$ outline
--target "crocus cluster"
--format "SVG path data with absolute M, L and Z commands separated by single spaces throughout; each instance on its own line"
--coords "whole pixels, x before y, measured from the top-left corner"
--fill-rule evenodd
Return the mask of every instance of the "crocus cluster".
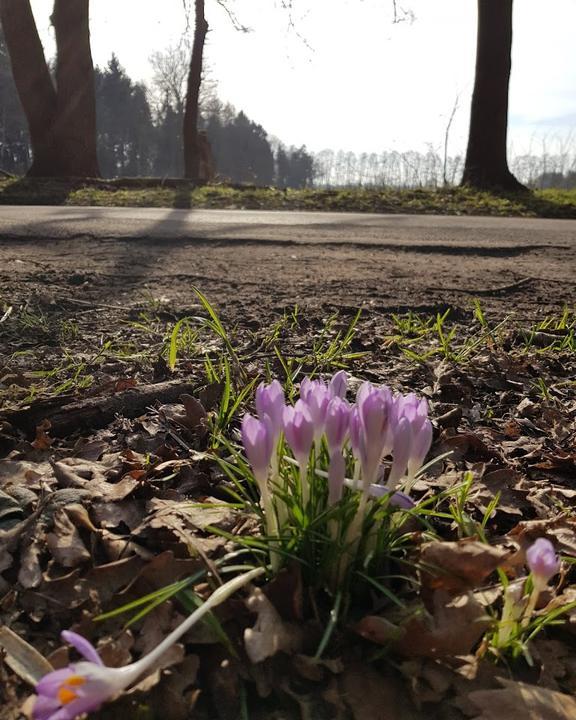
M 369 497 L 380 497 L 388 493 L 395 503 L 405 507 L 411 504 L 407 494 L 430 448 L 432 440 L 432 426 L 429 419 L 427 402 L 413 394 L 395 394 L 387 387 L 364 382 L 359 387 L 354 404 L 346 399 L 348 380 L 347 372 L 339 371 L 327 382 L 317 379 L 304 378 L 300 384 L 300 396 L 293 405 L 286 403 L 281 384 L 276 380 L 267 385 L 261 383 L 256 392 L 257 417 L 246 413 L 242 422 L 242 438 L 245 452 L 259 487 L 265 513 L 277 512 L 277 517 L 283 515 L 274 501 L 274 488 L 282 487 L 279 452 L 283 438 L 299 468 L 299 489 L 303 506 L 307 507 L 314 484 L 327 476 L 327 502 L 330 507 L 341 500 L 345 487 L 359 490 L 361 494 L 360 506 L 364 508 Z M 324 447 L 328 457 L 327 474 L 317 463 Z M 346 477 L 346 469 L 351 468 L 352 477 Z M 269 532 L 273 525 L 267 520 Z M 309 467 L 312 458 L 315 467 Z
M 209 611 L 224 601 L 240 588 L 262 574 L 263 568 L 256 568 L 232 579 L 217 589 L 204 604 L 197 609 L 148 654 L 135 663 L 119 668 L 111 668 L 104 665 L 95 647 L 85 638 L 73 632 L 67 631 L 62 632 L 62 639 L 72 645 L 84 659 L 61 669 L 55 670 L 42 677 L 36 686 L 36 698 L 33 709 L 34 720 L 73 720 L 85 714 L 98 710 L 103 703 L 111 699 L 133 684 L 156 665 L 163 654 Z

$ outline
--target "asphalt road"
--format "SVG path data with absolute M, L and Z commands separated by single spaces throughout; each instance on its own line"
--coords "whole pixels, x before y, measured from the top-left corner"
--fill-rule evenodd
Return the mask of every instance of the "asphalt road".
M 548 246 L 569 251 L 576 270 L 576 220 L 559 220 L 454 216 L 402 215 L 234 210 L 186 210 L 178 209 L 18 206 L 0 206 L 0 238 L 13 238 L 60 239 L 87 237 L 109 240 L 115 238 L 165 239 L 239 241 L 261 241 L 282 243 L 372 245 L 384 248 L 394 246 L 412 247 L 421 245 L 452 246 L 464 252 L 469 247 L 471 252 L 483 248 L 510 250 Z

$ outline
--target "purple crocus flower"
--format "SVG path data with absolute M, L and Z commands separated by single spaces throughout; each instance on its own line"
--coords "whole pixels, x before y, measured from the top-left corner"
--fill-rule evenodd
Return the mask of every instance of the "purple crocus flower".
M 341 450 L 347 435 L 349 427 L 351 409 L 349 404 L 338 396 L 334 396 L 330 401 L 327 407 L 325 423 L 325 433 L 328 446 L 330 453 Z
M 246 455 L 252 467 L 257 482 L 261 490 L 267 481 L 269 464 L 272 456 L 274 445 L 274 440 L 272 426 L 272 422 L 268 415 L 264 415 L 262 421 L 249 414 L 245 414 L 242 421 L 242 426 L 241 430 L 243 443 Z
M 328 476 L 329 490 L 328 505 L 333 505 L 341 498 L 345 474 L 345 461 L 341 451 L 348 432 L 351 409 L 348 403 L 338 396 L 334 396 L 329 403 L 326 416 L 325 431 L 330 459 Z
M 546 538 L 539 538 L 526 550 L 526 556 L 527 564 L 532 574 L 534 585 L 539 591 L 544 588 L 552 577 L 560 571 L 560 561 L 555 551 L 553 544 Z
M 306 377 L 302 380 L 300 388 L 300 394 L 301 400 L 305 403 L 309 410 L 314 426 L 314 440 L 318 441 L 323 434 L 326 417 L 327 408 L 332 396 L 331 392 L 326 384 L 320 380 L 313 381 Z
M 411 424 L 405 417 L 401 417 L 398 422 L 394 430 L 393 453 L 393 461 L 387 483 L 388 488 L 394 490 L 406 472 L 411 454 L 411 450 L 413 438 Z
M 293 407 L 288 406 L 284 409 L 283 418 L 283 424 L 286 441 L 291 448 L 299 467 L 300 485 L 304 506 L 308 503 L 310 495 L 310 489 L 307 476 L 310 452 L 314 439 L 314 425 L 310 411 L 306 403 L 300 398 Z
M 270 417 L 271 426 L 276 440 L 282 430 L 282 416 L 285 405 L 284 391 L 281 384 L 278 380 L 274 380 L 270 384 L 266 385 L 262 383 L 257 387 L 255 399 L 256 408 L 259 418 L 262 419 L 266 416 Z
M 387 439 L 389 402 L 389 396 L 382 390 L 367 382 L 360 387 L 357 397 L 357 417 L 351 418 L 351 438 L 354 433 L 358 454 L 362 467 L 363 482 L 366 488 L 375 480 Z M 352 428 L 352 422 L 357 426 Z
M 42 677 L 36 686 L 36 698 L 33 709 L 34 720 L 73 720 L 82 715 L 98 710 L 102 704 L 127 688 L 153 667 L 165 652 L 176 642 L 199 620 L 208 612 L 221 603 L 246 584 L 264 572 L 264 568 L 257 568 L 232 579 L 218 588 L 208 599 L 146 656 L 134 663 L 120 668 L 109 668 L 104 666 L 94 646 L 86 638 L 69 631 L 62 632 L 62 639 L 75 647 L 86 660 L 71 664 L 65 668 L 53 671 Z
M 77 634 L 69 631 L 63 631 L 62 639 L 74 646 L 86 661 L 74 663 L 65 668 L 49 673 L 40 680 L 36 687 L 37 698 L 33 710 L 34 720 L 71 720 L 83 714 L 98 710 L 104 702 L 120 692 L 137 679 L 138 675 L 132 672 L 133 665 L 122 668 L 108 668 L 104 666 L 96 650 L 88 640 Z
M 410 456 L 408 462 L 408 474 L 409 478 L 413 478 L 418 470 L 422 465 L 431 446 L 433 437 L 433 430 L 431 422 L 426 417 L 419 426 L 412 425 L 412 444 L 410 450 Z

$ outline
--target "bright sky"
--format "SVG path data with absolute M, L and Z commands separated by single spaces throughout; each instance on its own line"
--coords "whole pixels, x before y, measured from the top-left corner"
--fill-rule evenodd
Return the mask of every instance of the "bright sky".
M 464 151 L 474 65 L 476 30 L 476 0 L 400 0 L 400 4 L 414 12 L 415 21 L 392 24 L 392 0 L 294 0 L 293 29 L 278 0 L 229 0 L 229 6 L 251 33 L 237 32 L 216 0 L 206 0 L 206 11 L 211 30 L 206 54 L 221 98 L 244 110 L 250 117 L 287 144 L 304 145 L 315 152 L 327 148 L 363 151 L 441 149 L 445 127 L 456 101 L 458 105 L 450 138 L 450 154 Z M 576 54 L 573 47 L 576 24 L 576 0 L 555 0 L 552 6 L 535 0 L 515 0 L 513 64 L 510 100 L 510 139 L 514 152 L 541 151 L 543 139 L 551 146 L 559 139 L 566 140 L 576 124 Z M 149 54 L 178 42 L 186 28 L 183 0 L 91 0 L 92 51 L 96 64 L 104 65 L 114 51 L 133 80 L 150 80 Z M 52 0 L 31 0 L 48 56 L 54 52 L 49 19 Z

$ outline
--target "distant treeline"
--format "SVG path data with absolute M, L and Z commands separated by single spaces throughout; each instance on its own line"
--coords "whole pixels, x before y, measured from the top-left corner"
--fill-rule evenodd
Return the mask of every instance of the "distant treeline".
M 437 187 L 460 183 L 465 159 L 461 156 L 445 157 L 432 147 L 427 153 L 386 151 L 381 153 L 360 153 L 326 150 L 313 155 L 304 148 L 284 147 L 278 140 L 271 140 L 263 127 L 221 101 L 212 90 L 203 97 L 200 125 L 206 131 L 213 153 L 217 180 L 294 188 L 311 187 Z M 186 73 L 185 56 L 173 49 L 154 58 L 156 80 L 151 88 L 132 80 L 114 55 L 104 69 L 96 68 L 97 133 L 99 163 L 103 177 L 136 176 L 159 177 L 181 177 L 183 173 L 182 135 L 183 95 L 179 88 Z M 15 88 L 5 45 L 0 31 L 0 170 L 22 176 L 32 160 L 26 123 Z M 529 154 L 513 157 L 510 162 L 511 171 L 524 184 L 537 188 L 576 188 L 576 155 L 568 149 L 574 144 L 563 142 L 558 153 Z
M 464 156 L 445 157 L 433 149 L 425 153 L 410 151 L 405 152 L 387 151 L 380 153 L 358 153 L 341 151 L 325 150 L 314 155 L 315 185 L 322 187 L 394 187 L 415 188 L 422 187 L 433 188 L 449 185 L 457 185 L 461 180 L 464 164 Z M 564 150 L 555 154 L 534 155 L 530 154 L 513 156 L 510 161 L 510 169 L 521 182 L 533 188 L 576 188 L 576 155 Z

